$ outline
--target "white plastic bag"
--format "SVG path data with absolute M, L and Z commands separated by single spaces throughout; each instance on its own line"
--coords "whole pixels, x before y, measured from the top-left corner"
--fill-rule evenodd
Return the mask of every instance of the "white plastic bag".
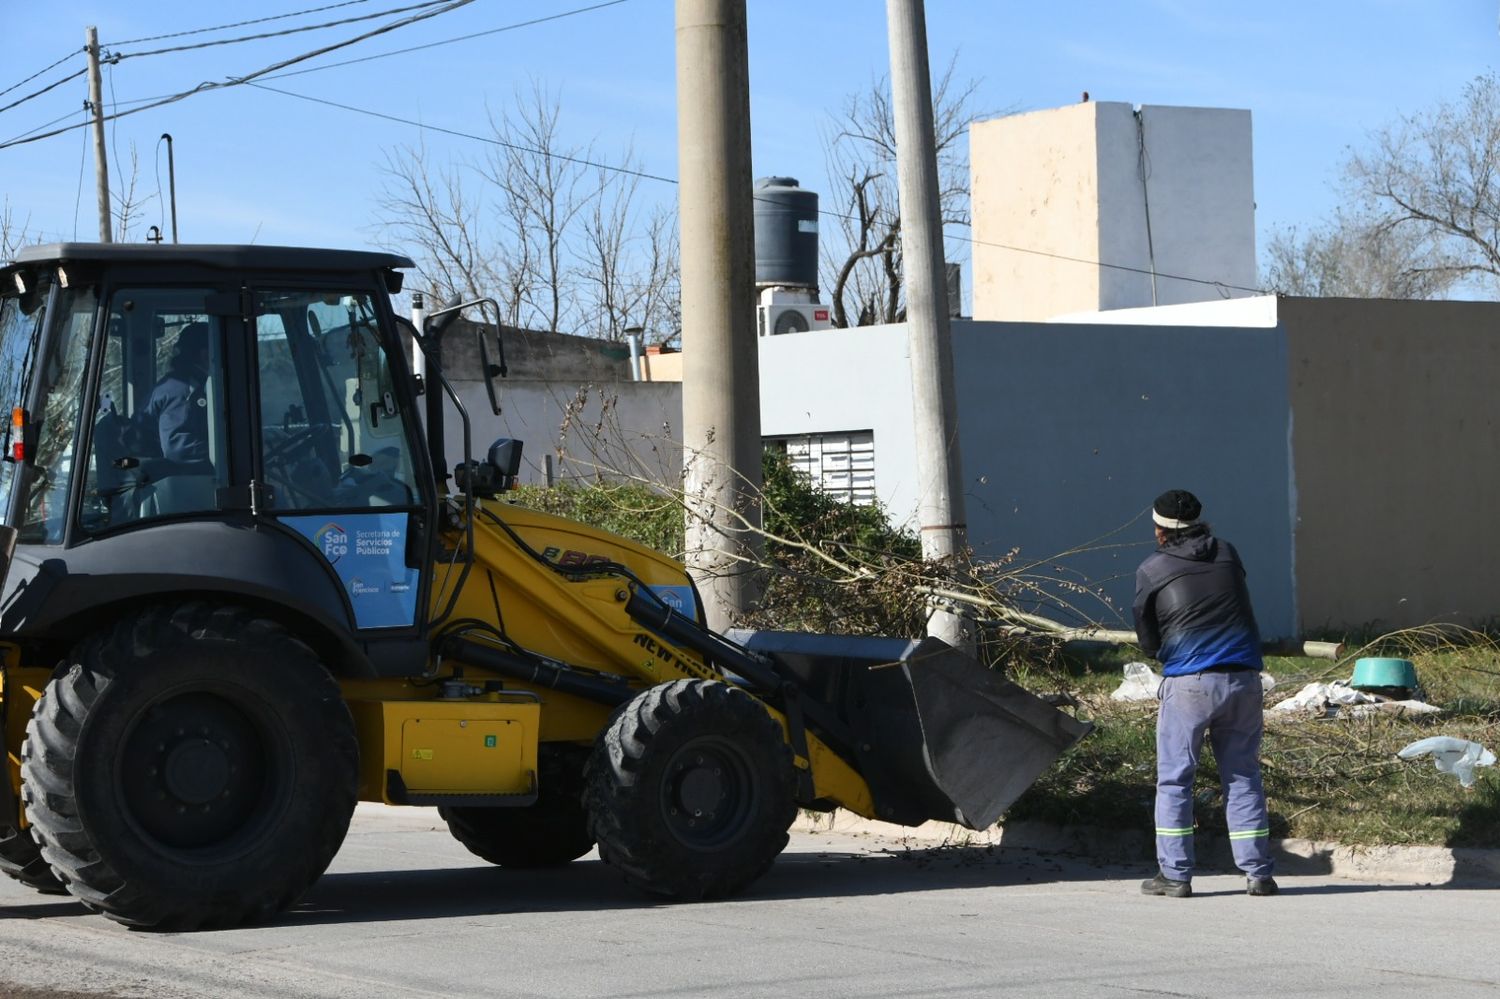
M 1119 687 L 1110 694 L 1111 699 L 1121 701 L 1143 701 L 1156 700 L 1162 680 L 1147 664 L 1139 662 L 1130 662 L 1123 667 L 1124 679 Z
M 1437 770 L 1454 774 L 1464 787 L 1471 787 L 1475 783 L 1474 768 L 1481 766 L 1493 766 L 1496 762 L 1495 754 L 1478 743 L 1451 737 L 1437 736 L 1410 743 L 1396 754 L 1403 759 L 1411 759 L 1431 753 Z
M 1341 705 L 1374 704 L 1378 698 L 1354 689 L 1344 681 L 1335 681 L 1330 683 L 1311 683 L 1306 685 L 1296 694 L 1274 705 L 1272 710 L 1283 711 L 1314 711 L 1333 714 L 1337 711 L 1329 711 L 1331 706 Z

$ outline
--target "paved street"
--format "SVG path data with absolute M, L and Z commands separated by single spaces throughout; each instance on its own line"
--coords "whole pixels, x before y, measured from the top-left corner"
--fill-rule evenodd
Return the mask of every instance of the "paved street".
M 6 880 L 0 887 L 0 983 L 124 996 L 378 997 L 435 996 L 544 997 L 1121 996 L 1491 996 L 1500 988 L 1491 949 L 1500 916 L 1500 890 L 1377 885 L 1317 877 L 1284 877 L 1282 897 L 1251 900 L 1237 876 L 1200 877 L 1193 900 L 1150 899 L 1136 893 L 1142 872 L 995 848 L 906 849 L 897 841 L 850 835 L 798 833 L 775 869 L 744 898 L 711 904 L 661 905 L 636 893 L 593 857 L 552 873 L 511 873 L 483 865 L 451 840 L 432 811 L 363 806 L 332 870 L 297 909 L 272 926 L 193 934 L 129 932 L 65 899 L 35 895 Z

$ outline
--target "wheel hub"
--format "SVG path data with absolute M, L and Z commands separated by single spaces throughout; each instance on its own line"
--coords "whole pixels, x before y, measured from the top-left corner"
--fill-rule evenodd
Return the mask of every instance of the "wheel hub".
M 186 740 L 169 751 L 162 769 L 163 782 L 168 794 L 185 803 L 200 805 L 219 797 L 227 790 L 230 774 L 230 764 L 223 746 L 203 738 Z
M 679 749 L 670 759 L 662 789 L 662 810 L 668 827 L 680 842 L 698 849 L 718 849 L 735 840 L 742 834 L 759 798 L 758 786 L 742 749 L 729 740 L 716 738 L 697 740 Z
M 721 770 L 703 766 L 695 766 L 685 771 L 678 785 L 678 797 L 682 810 L 694 817 L 711 817 L 724 798 L 725 790 Z
M 192 692 L 168 698 L 146 710 L 125 742 L 118 771 L 123 798 L 132 818 L 145 833 L 167 847 L 192 849 L 210 847 L 230 839 L 254 822 L 268 787 L 266 744 L 257 725 L 228 698 L 205 692 Z

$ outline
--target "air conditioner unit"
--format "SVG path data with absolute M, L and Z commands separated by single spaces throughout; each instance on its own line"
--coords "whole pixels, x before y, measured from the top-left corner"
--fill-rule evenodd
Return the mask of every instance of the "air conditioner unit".
M 830 305 L 798 303 L 794 304 L 775 304 L 758 306 L 759 336 L 765 336 L 801 332 L 830 328 L 832 324 Z

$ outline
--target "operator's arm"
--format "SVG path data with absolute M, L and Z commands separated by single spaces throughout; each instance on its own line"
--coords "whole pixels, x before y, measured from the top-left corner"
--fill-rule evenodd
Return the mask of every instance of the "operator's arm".
M 1138 647 L 1149 657 L 1156 658 L 1161 646 L 1161 639 L 1154 605 L 1155 591 L 1151 580 L 1143 567 L 1137 571 L 1136 593 L 1133 605 L 1133 614 Z

